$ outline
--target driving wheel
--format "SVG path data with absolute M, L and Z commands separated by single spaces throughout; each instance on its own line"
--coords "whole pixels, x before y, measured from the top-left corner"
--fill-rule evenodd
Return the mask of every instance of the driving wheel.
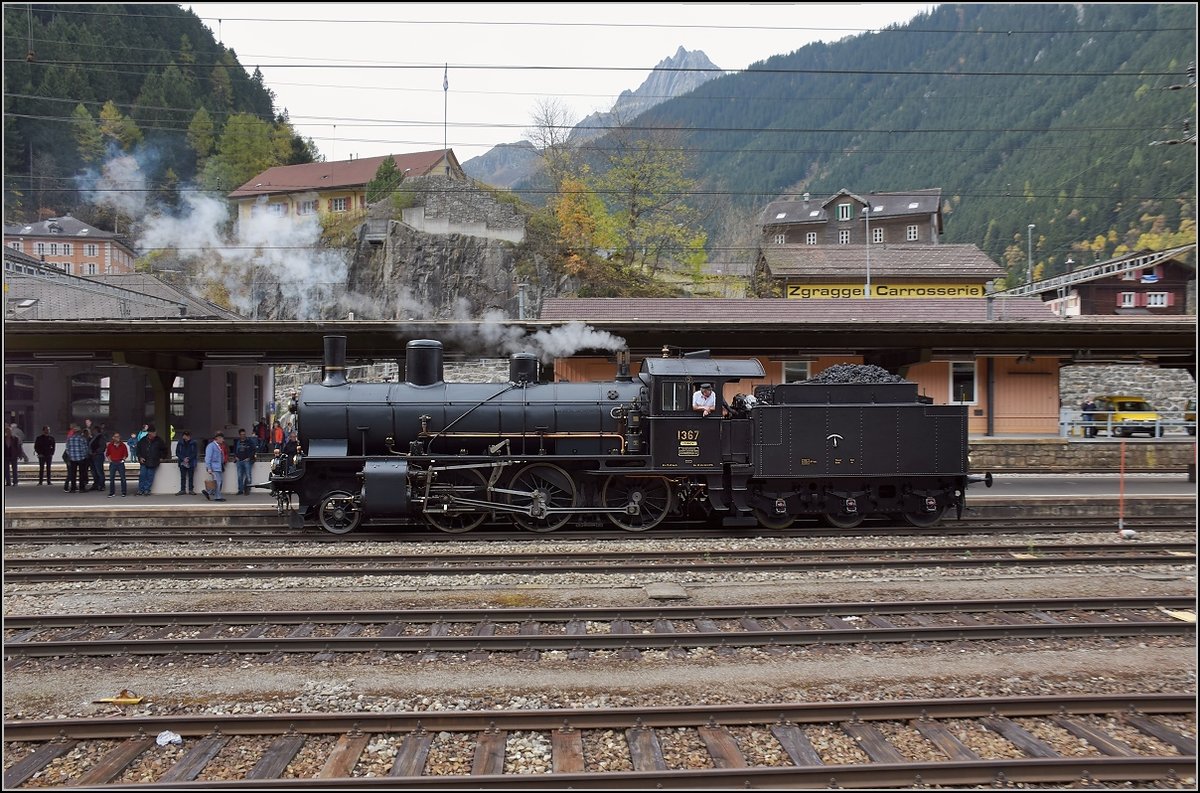
M 486 513 L 473 506 L 456 507 L 454 501 L 455 495 L 480 500 L 486 498 L 486 482 L 482 474 L 477 469 L 438 470 L 435 482 L 431 484 L 429 494 L 431 499 L 436 496 L 438 500 L 433 504 L 427 504 L 423 515 L 431 526 L 447 533 L 466 533 L 476 528 L 486 519 Z
M 554 464 L 536 463 L 523 468 L 514 475 L 509 485 L 509 489 L 520 493 L 509 494 L 509 502 L 515 506 L 531 509 L 531 514 L 514 513 L 513 518 L 515 523 L 523 528 L 537 532 L 548 532 L 556 530 L 570 521 L 573 516 L 571 512 L 547 512 L 547 508 L 568 508 L 576 506 L 577 490 L 570 473 Z
M 362 518 L 361 511 L 350 493 L 343 491 L 332 491 L 321 500 L 318 512 L 318 521 L 322 528 L 328 532 L 339 535 L 350 532 L 359 526 Z
M 608 478 L 603 486 L 602 499 L 605 507 L 624 509 L 631 505 L 638 505 L 637 515 L 626 511 L 609 513 L 607 517 L 616 526 L 627 531 L 642 532 L 657 526 L 673 508 L 674 498 L 670 483 L 663 477 L 629 477 L 621 475 L 613 475 Z

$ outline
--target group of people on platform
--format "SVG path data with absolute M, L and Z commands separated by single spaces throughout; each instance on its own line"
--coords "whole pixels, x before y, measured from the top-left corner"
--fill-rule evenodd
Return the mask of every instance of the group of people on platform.
M 82 427 L 71 424 L 62 457 L 67 467 L 64 492 L 104 491 L 105 478 L 104 463 L 108 463 L 108 497 L 115 497 L 119 478 L 122 498 L 128 495 L 126 462 L 135 458 L 139 465 L 135 496 L 150 496 L 159 465 L 172 457 L 167 443 L 157 432 L 155 425 L 147 423 L 126 442 L 119 432 L 108 433 L 103 425 L 93 426 L 89 418 Z M 235 464 L 238 495 L 249 495 L 252 487 L 253 467 L 256 456 L 269 448 L 280 454 L 294 455 L 297 442 L 295 430 L 295 411 L 290 410 L 287 430 L 279 419 L 269 427 L 264 417 L 254 426 L 252 436 L 241 428 L 232 444 L 226 444 L 223 431 L 217 431 L 202 453 L 190 430 L 183 430 L 174 447 L 174 457 L 179 470 L 179 489 L 175 495 L 195 495 L 195 471 L 203 464 L 206 476 L 201 493 L 210 500 L 223 501 L 224 471 L 231 458 Z M 15 423 L 5 423 L 3 456 L 6 486 L 18 485 L 18 462 L 28 462 L 22 433 Z M 38 485 L 52 484 L 52 465 L 57 442 L 47 425 L 33 443 L 38 462 Z

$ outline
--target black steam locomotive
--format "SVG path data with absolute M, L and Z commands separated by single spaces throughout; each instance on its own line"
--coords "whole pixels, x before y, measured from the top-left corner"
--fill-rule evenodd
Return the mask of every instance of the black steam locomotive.
M 765 376 L 758 360 L 717 360 L 704 353 L 644 360 L 639 375 L 630 375 L 628 350 L 618 354 L 618 374 L 612 382 L 538 382 L 538 359 L 528 352 L 511 355 L 508 384 L 443 382 L 443 348 L 439 341 L 417 340 L 407 344 L 403 382 L 349 383 L 345 377 L 346 337 L 325 338 L 324 381 L 301 389 L 298 406 L 299 447 L 294 455 L 277 456 L 267 485 L 296 525 L 310 518 L 332 534 L 348 533 L 366 521 L 423 523 L 451 533 L 468 532 L 488 519 L 507 515 L 518 526 L 536 532 L 553 531 L 576 519 L 637 532 L 651 529 L 670 516 L 705 514 L 725 525 L 784 529 L 801 516 L 819 517 L 831 526 L 852 528 L 870 514 L 886 514 L 919 526 L 933 526 L 952 507 L 961 516 L 968 484 L 981 479 L 968 476 L 967 414 L 964 406 L 929 404 L 912 383 L 828 384 L 799 383 L 775 386 L 769 402 L 740 394 L 708 418 L 693 410 L 693 395 L 701 382 L 712 383 L 718 396 L 726 384 Z

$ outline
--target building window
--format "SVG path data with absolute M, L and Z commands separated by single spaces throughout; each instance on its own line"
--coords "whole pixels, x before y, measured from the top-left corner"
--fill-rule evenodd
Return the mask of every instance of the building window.
M 271 203 L 269 207 L 270 214 L 277 216 L 286 216 L 288 207 L 286 203 Z
M 836 213 L 838 221 L 846 221 L 851 219 L 851 204 L 847 203 L 837 205 Z
M 1147 293 L 1147 307 L 1168 307 L 1168 294 L 1164 292 L 1159 292 L 1155 293 Z
M 816 232 L 808 232 L 806 235 L 806 245 L 817 245 L 817 236 Z
M 950 404 L 975 404 L 975 362 L 950 362 Z
M 1141 270 L 1131 270 L 1124 272 L 1121 276 L 1121 280 L 1125 280 L 1129 281 L 1136 280 L 1140 277 Z
M 93 276 L 97 274 L 98 268 L 97 264 L 93 262 L 90 262 L 80 265 L 80 269 L 82 270 L 84 275 Z
M 919 227 L 916 225 L 909 225 L 906 229 L 906 241 L 919 241 Z
M 70 382 L 70 409 L 72 418 L 80 420 L 90 418 L 94 421 L 107 420 L 110 416 L 111 378 L 93 373 L 81 373 L 73 376 Z
M 169 405 L 171 414 L 175 416 L 182 416 L 185 403 L 185 379 L 181 376 L 176 376 L 173 380 L 169 395 Z
M 36 255 L 41 256 L 45 255 L 46 244 L 42 242 L 36 242 L 35 245 L 35 251 Z
M 884 228 L 878 228 L 872 229 L 872 242 L 876 244 L 882 244 L 884 241 Z
M 779 234 L 775 234 L 773 238 L 774 244 L 781 245 L 786 244 L 786 234 L 782 233 L 777 233 Z
M 298 208 L 298 215 L 306 215 L 315 214 L 317 211 L 317 201 L 313 200 L 299 202 Z
M 98 246 L 95 244 L 85 244 L 84 247 L 84 255 L 87 257 L 98 257 Z
M 1123 308 L 1131 308 L 1136 306 L 1136 293 L 1132 292 L 1120 292 L 1119 306 Z
M 21 241 L 10 241 L 7 245 L 11 248 L 18 251 L 23 251 L 23 247 Z
M 49 255 L 59 255 L 59 247 L 58 243 L 49 243 Z
M 229 425 L 237 425 L 237 372 L 230 371 L 226 373 L 225 401 L 226 405 L 226 423 Z
M 808 380 L 811 376 L 810 372 L 812 364 L 808 361 L 784 361 L 782 364 L 782 382 L 787 383 Z
M 62 254 L 68 256 L 72 255 L 73 249 L 71 243 L 62 243 Z
M 5 402 L 12 402 L 35 401 L 35 388 L 33 376 L 23 374 L 9 374 L 5 376 L 4 398 Z
M 330 209 L 334 212 L 343 212 L 347 211 L 347 199 L 343 197 L 341 198 L 334 198 L 330 200 Z
M 846 245 L 850 243 L 850 234 L 849 230 L 840 230 L 838 234 L 838 243 L 841 245 Z

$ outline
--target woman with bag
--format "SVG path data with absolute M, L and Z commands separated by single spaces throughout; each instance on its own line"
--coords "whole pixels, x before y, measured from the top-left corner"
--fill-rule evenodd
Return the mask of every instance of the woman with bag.
M 223 482 L 223 473 L 225 462 L 225 446 L 223 432 L 218 431 L 208 445 L 205 454 L 205 465 L 208 475 L 203 492 L 204 498 L 216 501 L 226 501 L 222 496 Z

